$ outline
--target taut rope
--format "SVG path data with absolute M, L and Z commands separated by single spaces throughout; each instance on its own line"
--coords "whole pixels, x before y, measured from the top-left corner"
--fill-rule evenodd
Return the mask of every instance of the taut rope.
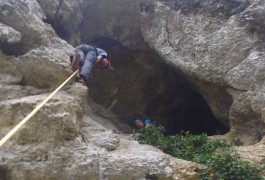
M 1 139 L 0 143 L 0 147 L 16 133 L 30 118 L 44 105 L 46 104 L 48 100 L 52 98 L 68 81 L 78 72 L 78 70 L 76 71 L 67 79 L 54 91 L 41 103 L 29 114 L 16 126 L 5 136 Z

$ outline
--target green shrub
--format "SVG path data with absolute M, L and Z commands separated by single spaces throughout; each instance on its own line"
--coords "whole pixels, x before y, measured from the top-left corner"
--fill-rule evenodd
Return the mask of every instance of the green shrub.
M 201 179 L 209 180 L 209 176 L 212 176 L 219 180 L 263 180 L 265 179 L 260 173 L 263 167 L 264 166 L 251 164 L 250 162 L 242 160 L 236 152 L 231 144 L 224 140 L 214 140 L 207 138 L 207 134 L 193 135 L 188 132 L 182 132 L 179 134 L 172 136 L 165 136 L 158 131 L 152 128 L 141 128 L 135 135 L 136 140 L 143 144 L 148 144 L 156 147 L 160 149 L 164 152 L 178 158 L 187 160 L 207 165 L 209 169 L 200 171 Z

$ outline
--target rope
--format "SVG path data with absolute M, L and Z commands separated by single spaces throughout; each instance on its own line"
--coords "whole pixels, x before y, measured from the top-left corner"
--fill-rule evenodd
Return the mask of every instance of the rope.
M 30 118 L 44 105 L 46 104 L 48 100 L 52 97 L 67 83 L 78 71 L 78 70 L 76 71 L 66 80 L 52 93 L 41 103 L 29 114 L 16 126 L 3 138 L 1 139 L 0 143 L 0 147 L 16 133 Z

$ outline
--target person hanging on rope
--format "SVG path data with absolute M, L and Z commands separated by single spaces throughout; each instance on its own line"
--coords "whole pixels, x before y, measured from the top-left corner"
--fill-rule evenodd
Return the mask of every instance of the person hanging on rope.
M 91 73 L 92 68 L 94 65 L 98 65 L 101 69 L 107 69 L 114 70 L 111 66 L 110 62 L 107 58 L 107 52 L 104 50 L 91 45 L 85 44 L 81 44 L 75 48 L 75 52 L 74 56 L 70 56 L 71 67 L 74 72 L 79 69 L 79 73 L 76 77 L 76 81 L 83 84 L 87 84 L 85 82 L 87 81 L 90 71 Z

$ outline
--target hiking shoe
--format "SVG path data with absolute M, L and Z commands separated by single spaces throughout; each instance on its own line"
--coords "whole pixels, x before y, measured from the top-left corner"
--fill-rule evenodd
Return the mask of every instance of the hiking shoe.
M 80 54 L 75 54 L 75 55 L 71 63 L 71 67 L 74 72 L 75 72 L 75 71 L 80 69 L 79 64 L 81 58 Z
M 85 81 L 80 77 L 76 77 L 75 81 L 84 85 L 85 85 Z

